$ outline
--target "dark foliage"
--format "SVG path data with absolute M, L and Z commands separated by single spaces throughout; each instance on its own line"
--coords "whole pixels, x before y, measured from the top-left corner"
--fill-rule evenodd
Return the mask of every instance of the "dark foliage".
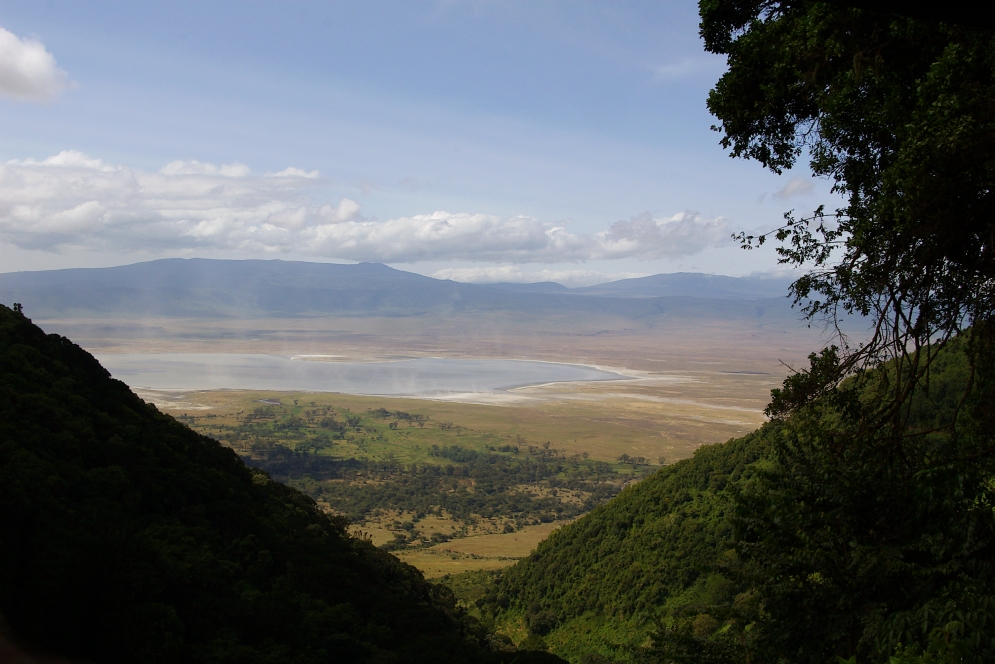
M 786 215 L 786 225 L 759 237 L 739 236 L 748 248 L 775 236 L 782 262 L 807 269 L 791 288 L 806 314 L 837 323 L 843 310 L 872 317 L 870 339 L 852 346 L 843 334 L 840 346 L 811 357 L 811 365 L 776 390 L 768 413 L 783 421 L 770 465 L 740 496 L 737 505 L 741 581 L 757 594 L 744 652 L 759 661 L 821 662 L 833 660 L 983 662 L 995 657 L 995 636 L 990 617 L 995 598 L 990 561 L 994 555 L 992 410 L 995 405 L 995 197 L 995 34 L 987 23 L 934 20 L 957 12 L 906 10 L 898 4 L 764 0 L 701 0 L 701 33 L 709 50 L 728 55 L 729 68 L 708 97 L 731 155 L 755 159 L 776 173 L 790 167 L 807 151 L 813 173 L 830 179 L 847 204 L 831 214 L 819 207 L 809 219 Z
M 974 23 L 948 24 L 893 13 L 835 3 L 770 0 L 701 0 L 701 32 L 708 50 L 728 56 L 729 68 L 710 93 L 708 104 L 732 156 L 754 159 L 777 173 L 792 166 L 807 151 L 813 173 L 831 180 L 836 191 L 846 197 L 846 205 L 832 213 L 820 208 L 806 219 L 788 215 L 785 226 L 758 237 L 740 236 L 749 247 L 775 236 L 783 262 L 807 269 L 791 287 L 807 314 L 836 322 L 842 310 L 872 317 L 874 335 L 854 348 L 841 344 L 840 375 L 887 360 L 903 363 L 895 384 L 895 399 L 905 399 L 928 370 L 930 357 L 920 349 L 935 349 L 973 324 L 977 335 L 987 335 L 995 308 L 995 33 Z M 833 385 L 839 377 L 821 369 L 824 385 Z
M 310 498 L 244 465 L 232 451 L 194 432 L 137 398 L 124 384 L 112 379 L 93 357 L 63 337 L 45 334 L 21 314 L 0 306 L 0 611 L 14 637 L 30 648 L 91 662 L 170 662 L 511 661 L 512 656 L 486 652 L 454 609 L 448 592 L 425 582 L 417 570 L 343 532 L 344 522 L 321 513 Z
M 864 414 L 886 399 L 894 364 L 847 381 L 835 393 L 800 408 L 783 422 L 768 428 L 769 457 L 738 487 L 731 512 L 737 555 L 723 566 L 723 572 L 743 593 L 715 631 L 695 634 L 689 626 L 699 613 L 665 627 L 656 642 L 661 661 L 685 664 L 730 661 L 821 663 L 856 657 L 858 661 L 959 662 L 980 664 L 995 658 L 995 570 L 991 562 L 995 557 L 995 468 L 990 459 L 991 435 L 975 411 L 988 406 L 983 382 L 977 381 L 964 404 L 971 374 L 966 350 L 967 339 L 957 339 L 935 358 L 929 382 L 903 405 L 903 435 L 898 442 L 863 426 Z

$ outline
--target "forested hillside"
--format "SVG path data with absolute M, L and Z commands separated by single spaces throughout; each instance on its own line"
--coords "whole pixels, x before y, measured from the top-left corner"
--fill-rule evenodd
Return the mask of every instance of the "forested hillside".
M 425 582 L 418 571 L 368 543 L 345 535 L 344 521 L 322 513 L 311 499 L 244 465 L 234 452 L 160 413 L 114 379 L 91 356 L 65 338 L 44 333 L 21 314 L 0 305 L 0 614 L 12 638 L 28 649 L 90 662 L 335 662 L 350 661 L 461 662 L 543 659 L 543 653 L 491 653 L 485 633 L 462 618 L 446 591 Z
M 966 451 L 987 445 L 987 433 L 970 430 L 977 417 L 964 405 L 971 378 L 966 338 L 959 338 L 933 358 L 929 386 L 912 396 L 904 412 L 905 457 L 889 456 L 858 438 L 846 425 L 848 400 L 825 400 L 739 439 L 705 448 L 622 492 L 616 499 L 554 533 L 530 556 L 491 582 L 462 593 L 466 602 L 501 630 L 518 637 L 543 638 L 552 651 L 577 663 L 596 654 L 612 661 L 645 661 L 690 664 L 749 661 L 778 661 L 778 654 L 793 651 L 796 662 L 831 662 L 837 656 L 861 655 L 857 661 L 884 661 L 906 647 L 912 653 L 955 641 L 954 659 L 901 659 L 907 662 L 984 662 L 995 653 L 990 559 L 995 535 L 990 482 L 975 482 L 963 468 Z M 894 363 L 849 380 L 839 389 L 869 409 L 882 402 L 881 389 L 895 383 Z M 953 442 L 947 430 L 952 419 L 960 423 L 962 440 Z
M 635 646 L 646 646 L 657 615 L 688 605 L 728 603 L 734 594 L 732 584 L 717 573 L 715 566 L 732 547 L 730 513 L 734 488 L 750 475 L 751 467 L 769 449 L 764 429 L 740 439 L 700 449 L 693 458 L 672 465 L 622 492 L 618 497 L 572 524 L 559 529 L 528 558 L 510 569 L 476 602 L 485 617 L 496 619 L 509 630 L 525 628 L 531 633 L 544 637 L 554 651 L 576 661 L 580 656 L 593 652 L 623 660 L 631 659 Z

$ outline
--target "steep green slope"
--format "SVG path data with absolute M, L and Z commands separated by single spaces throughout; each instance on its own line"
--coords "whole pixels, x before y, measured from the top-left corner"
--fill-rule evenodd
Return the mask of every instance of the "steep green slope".
M 31 648 L 91 662 L 185 662 L 504 661 L 478 644 L 483 635 L 468 628 L 445 591 L 426 583 L 419 572 L 369 544 L 346 536 L 343 523 L 322 513 L 308 497 L 246 467 L 233 452 L 158 412 L 109 375 L 94 358 L 62 336 L 46 335 L 23 316 L 0 305 L 0 615 L 15 639 Z
M 745 437 L 698 450 L 694 457 L 662 470 L 552 536 L 527 558 L 489 584 L 459 578 L 449 583 L 464 599 L 473 598 L 482 616 L 516 639 L 542 637 L 554 652 L 575 662 L 595 654 L 615 660 L 696 664 L 759 661 L 825 662 L 857 656 L 859 662 L 888 661 L 899 649 L 914 659 L 926 650 L 950 652 L 934 662 L 985 662 L 995 654 L 995 565 L 995 529 L 990 378 L 969 368 L 967 335 L 939 350 L 925 349 L 932 356 L 929 376 L 898 411 L 882 409 L 896 381 L 892 362 L 843 382 L 837 392 Z M 898 421 L 897 435 L 866 414 L 885 413 L 885 424 Z
M 643 645 L 655 627 L 653 618 L 677 606 L 696 603 L 715 604 L 732 601 L 733 585 L 711 570 L 731 547 L 731 526 L 727 516 L 733 486 L 744 478 L 768 447 L 763 429 L 743 438 L 698 450 L 694 457 L 666 468 L 622 492 L 618 497 L 574 523 L 555 532 L 529 557 L 505 572 L 478 604 L 480 611 L 512 631 L 523 628 L 546 639 L 553 652 L 576 661 L 584 654 L 595 653 L 626 660 L 631 646 Z

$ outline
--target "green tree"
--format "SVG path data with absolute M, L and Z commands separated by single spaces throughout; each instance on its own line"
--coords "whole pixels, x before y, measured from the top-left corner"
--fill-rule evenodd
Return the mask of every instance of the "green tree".
M 821 208 L 807 218 L 788 215 L 784 226 L 760 237 L 741 236 L 748 247 L 774 236 L 783 243 L 779 250 L 783 262 L 811 270 L 793 285 L 794 294 L 810 316 L 834 320 L 845 311 L 872 316 L 874 336 L 851 350 L 845 343 L 838 374 L 897 357 L 903 361 L 901 379 L 894 385 L 899 397 L 914 388 L 943 341 L 959 334 L 968 324 L 989 321 L 995 312 L 993 244 L 995 240 L 992 187 L 995 177 L 995 39 L 991 31 L 858 9 L 834 3 L 739 0 L 701 0 L 701 32 L 708 50 L 728 56 L 729 69 L 709 95 L 708 107 L 719 120 L 720 141 L 734 156 L 752 158 L 779 174 L 807 153 L 813 174 L 830 179 L 848 204 L 832 213 Z M 929 346 L 931 354 L 915 352 Z
M 811 356 L 811 365 L 774 391 L 768 414 L 777 421 L 771 463 L 738 493 L 735 521 L 738 557 L 726 572 L 754 593 L 739 615 L 752 623 L 738 644 L 743 659 L 755 661 L 827 662 L 839 657 L 882 662 L 899 652 L 904 661 L 990 661 L 995 654 L 995 632 L 989 617 L 993 603 L 993 475 L 992 406 L 995 363 L 995 215 L 995 37 L 989 29 L 886 13 L 840 3 L 749 0 L 701 0 L 701 32 L 708 50 L 728 56 L 728 69 L 708 98 L 724 148 L 780 173 L 807 155 L 813 174 L 830 179 L 847 203 L 835 212 L 819 208 L 808 216 L 786 215 L 785 225 L 762 236 L 739 236 L 748 248 L 775 237 L 782 262 L 806 270 L 791 289 L 808 317 L 837 323 L 844 314 L 860 313 L 871 322 L 869 339 L 853 342 L 840 332 L 840 345 Z M 688 644 L 722 641 L 693 631 L 663 633 L 661 653 L 690 652 Z

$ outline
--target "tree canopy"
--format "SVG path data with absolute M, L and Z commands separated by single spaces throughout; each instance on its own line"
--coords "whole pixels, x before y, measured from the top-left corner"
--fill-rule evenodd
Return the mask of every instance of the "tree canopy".
M 790 377 L 774 394 L 767 413 L 783 424 L 774 438 L 770 466 L 738 494 L 735 518 L 738 560 L 728 571 L 753 592 L 753 627 L 743 647 L 760 661 L 825 662 L 837 657 L 862 661 L 983 662 L 995 654 L 993 569 L 993 433 L 995 281 L 995 33 L 981 25 L 899 14 L 887 3 L 732 0 L 701 0 L 701 32 L 708 50 L 728 56 L 728 69 L 709 95 L 708 104 L 730 155 L 752 159 L 779 174 L 806 157 L 815 176 L 828 178 L 846 202 L 839 209 L 785 214 L 785 225 L 759 236 L 740 235 L 747 249 L 775 238 L 782 262 L 805 270 L 791 289 L 807 316 L 833 323 L 848 312 L 870 317 L 869 338 L 847 340 L 811 356 L 811 366 Z M 679 653 L 708 651 L 670 647 L 669 661 L 681 661 Z M 725 650 L 712 648 L 713 661 L 723 661 Z
M 810 270 L 794 284 L 794 293 L 810 315 L 834 317 L 844 311 L 873 316 L 876 334 L 870 341 L 841 355 L 841 373 L 913 350 L 951 338 L 970 325 L 986 324 L 995 313 L 995 227 L 992 186 L 995 180 L 995 37 L 991 31 L 826 3 L 741 0 L 701 0 L 701 32 L 708 50 L 728 56 L 728 70 L 709 95 L 708 107 L 720 122 L 715 126 L 733 156 L 753 159 L 779 173 L 807 155 L 813 174 L 830 179 L 847 204 L 834 212 L 820 208 L 807 216 L 788 216 L 785 225 L 764 236 L 741 238 L 748 244 L 762 242 L 771 234 L 784 242 L 779 249 L 783 262 Z M 928 357 L 908 370 L 913 385 L 928 365 Z

